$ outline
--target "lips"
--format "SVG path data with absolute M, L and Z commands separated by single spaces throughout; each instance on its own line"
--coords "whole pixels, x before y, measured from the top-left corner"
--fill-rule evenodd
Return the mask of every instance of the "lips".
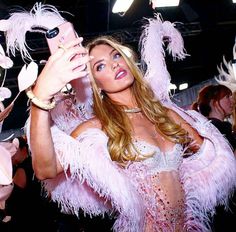
M 119 69 L 116 73 L 115 78 L 115 80 L 118 80 L 123 78 L 127 75 L 127 71 L 123 69 Z

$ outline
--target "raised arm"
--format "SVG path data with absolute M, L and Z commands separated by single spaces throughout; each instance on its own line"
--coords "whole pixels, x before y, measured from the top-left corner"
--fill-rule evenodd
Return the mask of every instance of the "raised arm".
M 36 83 L 33 89 L 33 93 L 39 100 L 45 104 L 49 104 L 52 100 L 55 94 L 59 92 L 66 84 L 75 79 L 83 77 L 88 74 L 86 70 L 84 70 L 89 59 L 86 52 L 85 48 L 80 46 L 75 46 L 82 42 L 81 37 L 64 45 L 65 49 L 60 48 L 50 57 L 38 78 Z M 34 104 L 31 106 L 30 129 L 30 146 L 32 154 L 33 167 L 37 177 L 41 179 L 53 178 L 63 170 L 56 156 L 51 131 L 51 124 L 50 111 L 42 109 Z M 75 56 L 76 54 L 80 54 L 80 56 Z

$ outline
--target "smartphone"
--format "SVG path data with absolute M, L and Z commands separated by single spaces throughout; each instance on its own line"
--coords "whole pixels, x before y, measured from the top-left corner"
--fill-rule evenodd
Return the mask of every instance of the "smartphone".
M 64 22 L 64 23 L 54 28 L 47 31 L 46 34 L 46 38 L 49 49 L 51 54 L 55 53 L 55 52 L 60 44 L 63 44 L 69 41 L 73 40 L 78 37 L 77 33 L 75 32 L 73 24 L 69 22 Z

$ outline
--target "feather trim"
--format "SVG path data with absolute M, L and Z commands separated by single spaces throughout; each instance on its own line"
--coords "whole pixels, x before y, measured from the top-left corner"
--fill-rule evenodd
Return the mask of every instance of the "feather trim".
M 160 14 L 156 14 L 154 19 L 148 19 L 148 23 L 144 27 L 140 40 L 139 44 L 141 52 L 141 57 L 142 65 L 146 67 L 145 78 L 149 83 L 153 89 L 155 94 L 162 102 L 169 101 L 169 95 L 170 75 L 167 69 L 165 62 L 164 40 L 167 38 L 169 43 L 167 49 L 168 53 L 172 55 L 174 59 L 184 59 L 187 55 L 185 52 L 183 40 L 180 33 L 174 26 L 174 24 L 167 21 L 162 21 Z
M 19 51 L 23 59 L 33 60 L 29 53 L 30 48 L 26 43 L 25 39 L 27 32 L 36 32 L 45 33 L 46 30 L 51 29 L 65 22 L 65 19 L 61 16 L 59 12 L 54 6 L 45 4 L 45 5 L 40 3 L 36 3 L 30 11 L 30 12 L 23 10 L 19 10 L 18 12 L 12 13 L 9 19 L 5 20 L 0 20 L 0 30 L 5 31 L 7 51 L 8 56 L 11 53 L 14 57 L 17 49 Z
M 236 90 L 236 63 L 234 63 L 231 61 L 227 62 L 224 56 L 223 58 L 223 62 L 219 65 L 221 66 L 217 67 L 219 74 L 216 78 L 215 76 L 216 81 L 220 84 L 224 85 L 230 89 L 231 89 L 232 92 L 235 92 Z M 234 61 L 236 58 L 236 43 L 233 48 L 233 53 Z
M 52 180 L 47 180 L 44 185 L 51 194 L 53 200 L 59 202 L 65 212 L 71 212 L 78 215 L 79 208 L 83 209 L 85 213 L 92 215 L 103 214 L 106 212 L 110 212 L 118 213 L 116 221 L 114 225 L 114 231 L 134 232 L 143 230 L 143 225 L 144 221 L 143 216 L 144 212 L 142 202 L 137 192 L 121 168 L 116 165 L 110 158 L 107 148 L 107 137 L 100 129 L 89 129 L 80 135 L 76 140 L 62 132 L 55 126 L 52 127 L 53 140 L 58 158 L 64 169 L 65 173 Z M 109 201 L 111 205 L 110 209 L 107 205 Z M 117 181 L 114 186 L 114 179 Z M 93 192 L 94 196 L 89 193 Z
M 236 188 L 236 160 L 228 142 L 213 124 L 203 116 L 194 111 L 184 112 L 181 108 L 173 106 L 173 109 L 179 113 L 187 122 L 193 126 L 204 139 L 204 142 L 199 151 L 195 154 L 185 159 L 181 167 L 181 176 L 184 186 L 186 197 L 186 203 L 187 207 L 186 216 L 187 216 L 186 225 L 187 230 L 192 231 L 193 227 L 197 231 L 201 232 L 210 231 L 210 223 L 211 217 L 215 212 L 215 207 L 218 205 L 224 205 L 227 207 L 229 198 L 231 197 Z

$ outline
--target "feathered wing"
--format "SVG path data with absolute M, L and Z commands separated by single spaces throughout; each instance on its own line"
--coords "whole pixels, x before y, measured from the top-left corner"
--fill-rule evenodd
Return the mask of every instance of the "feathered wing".
M 217 67 L 219 74 L 216 78 L 215 78 L 218 83 L 224 85 L 230 89 L 232 90 L 232 92 L 236 91 L 236 63 L 232 61 L 227 62 L 225 59 L 225 57 L 223 57 L 223 61 L 219 67 Z M 233 56 L 235 62 L 236 56 L 236 43 L 233 48 Z
M 174 24 L 167 21 L 162 20 L 159 14 L 155 14 L 155 18 L 149 19 L 147 24 L 145 25 L 140 39 L 141 61 L 145 70 L 145 78 L 152 88 L 157 98 L 163 102 L 170 101 L 169 95 L 170 75 L 167 69 L 165 61 L 165 57 L 164 42 L 167 41 L 168 43 L 167 49 L 168 53 L 172 55 L 174 59 L 184 59 L 187 54 L 185 53 L 184 44 L 182 37 L 179 31 L 176 29 Z
M 61 16 L 59 12 L 54 6 L 40 3 L 36 3 L 32 9 L 28 12 L 24 10 L 20 10 L 11 14 L 10 18 L 6 20 L 0 20 L 0 31 L 5 31 L 7 51 L 8 55 L 11 53 L 14 57 L 17 49 L 19 51 L 23 59 L 27 59 L 32 61 L 31 55 L 28 50 L 31 50 L 26 43 L 25 37 L 27 32 L 36 32 L 45 33 L 46 30 L 51 29 L 65 22 L 65 19 Z
M 44 181 L 44 186 L 51 198 L 60 204 L 62 210 L 67 213 L 72 213 L 77 215 L 80 209 L 90 215 L 101 215 L 105 213 L 117 213 L 117 219 L 114 225 L 114 230 L 117 231 L 131 232 L 142 231 L 143 221 L 143 205 L 138 193 L 132 185 L 126 175 L 110 158 L 107 148 L 107 138 L 101 130 L 97 129 L 91 129 L 83 133 L 76 139 L 72 139 L 69 135 L 76 125 L 87 119 L 88 113 L 78 115 L 78 111 L 83 109 L 74 108 L 70 98 L 60 103 L 52 113 L 52 117 L 55 123 L 51 129 L 56 152 L 59 160 L 63 167 L 64 172 L 57 176 L 56 178 Z M 30 142 L 30 118 L 26 123 L 25 131 L 28 139 Z
M 110 158 L 107 148 L 107 137 L 100 129 L 89 129 L 78 136 L 76 140 L 64 133 L 55 126 L 52 129 L 55 147 L 59 160 L 65 171 L 66 172 L 53 179 L 47 180 L 43 183 L 45 187 L 49 192 L 52 199 L 60 204 L 63 211 L 78 214 L 80 208 L 89 215 L 97 215 L 107 213 L 113 213 L 117 214 L 117 219 L 114 225 L 114 231 L 135 232 L 142 231 L 143 221 L 143 213 L 142 202 L 138 194 L 125 174 Z
M 196 154 L 184 159 L 180 172 L 183 183 L 186 196 L 187 214 L 187 221 L 186 228 L 199 228 L 195 231 L 210 231 L 210 223 L 211 217 L 208 217 L 215 213 L 215 208 L 218 204 L 227 206 L 229 198 L 231 197 L 236 188 L 236 159 L 228 142 L 218 130 L 217 128 L 210 123 L 210 121 L 200 114 L 194 111 L 187 111 L 175 106 L 172 108 L 178 113 L 192 126 L 197 130 L 200 135 L 204 138 L 204 142 L 200 149 Z

